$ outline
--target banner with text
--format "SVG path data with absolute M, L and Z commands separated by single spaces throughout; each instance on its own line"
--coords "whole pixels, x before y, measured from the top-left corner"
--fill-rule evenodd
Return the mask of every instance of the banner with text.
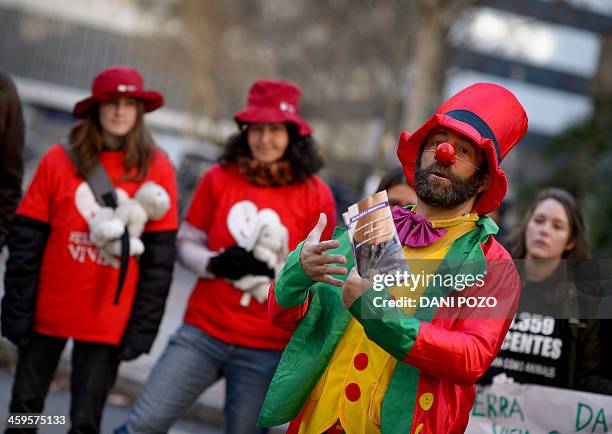
M 471 434 L 557 434 L 584 433 L 612 433 L 612 396 L 533 385 L 513 384 L 495 384 L 488 387 L 479 387 L 466 433 Z

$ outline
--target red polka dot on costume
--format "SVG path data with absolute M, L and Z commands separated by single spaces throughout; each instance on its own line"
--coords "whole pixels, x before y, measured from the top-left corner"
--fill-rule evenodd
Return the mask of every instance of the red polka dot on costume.
M 361 391 L 359 385 L 355 383 L 351 383 L 346 386 L 345 390 L 345 394 L 348 400 L 354 402 L 359 400 L 361 396 Z
M 369 361 L 366 353 L 358 353 L 354 358 L 354 365 L 355 369 L 361 371 L 366 369 Z

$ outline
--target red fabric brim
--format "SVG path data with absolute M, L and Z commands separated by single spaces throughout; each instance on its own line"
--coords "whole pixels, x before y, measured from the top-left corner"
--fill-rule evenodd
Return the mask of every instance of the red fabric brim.
M 480 215 L 486 214 L 498 208 L 506 194 L 508 186 L 505 172 L 499 167 L 494 145 L 490 139 L 482 137 L 475 128 L 466 123 L 442 114 L 435 114 L 411 135 L 407 132 L 402 132 L 398 146 L 397 155 L 403 166 L 405 174 L 411 186 L 414 187 L 414 172 L 417 160 L 421 147 L 431 130 L 437 126 L 443 126 L 464 135 L 483 150 L 488 162 L 488 173 L 491 183 L 490 187 L 478 196 L 473 210 Z
M 164 102 L 163 96 L 160 93 L 153 91 L 119 92 L 118 90 L 114 92 L 110 92 L 100 95 L 93 95 L 85 99 L 78 102 L 75 106 L 73 111 L 73 115 L 78 118 L 83 118 L 88 115 L 89 111 L 95 104 L 110 101 L 118 98 L 125 97 L 137 99 L 143 103 L 145 112 L 151 112 L 163 106 Z
M 312 132 L 310 125 L 298 115 L 290 112 L 283 111 L 273 107 L 254 107 L 250 106 L 236 113 L 234 117 L 235 121 L 240 125 L 246 123 L 271 123 L 290 122 L 294 124 L 298 127 L 298 134 L 301 136 L 309 136 Z

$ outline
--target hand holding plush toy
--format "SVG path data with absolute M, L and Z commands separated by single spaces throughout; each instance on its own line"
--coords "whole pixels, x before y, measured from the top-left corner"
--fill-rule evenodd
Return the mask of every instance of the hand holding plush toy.
M 148 181 L 139 188 L 133 198 L 129 198 L 124 192 L 118 189 L 118 205 L 116 209 L 101 207 L 92 215 L 88 222 L 91 239 L 112 266 L 117 268 L 120 262 L 115 258 L 121 254 L 121 237 L 126 227 L 129 235 L 129 249 L 130 255 L 141 255 L 144 251 L 144 245 L 140 239 L 148 220 L 159 220 L 166 214 L 170 207 L 170 197 L 163 187 L 152 181 Z
M 255 258 L 265 263 L 270 269 L 274 270 L 274 276 L 278 273 L 282 267 L 288 255 L 288 232 L 285 226 L 281 223 L 277 214 L 271 210 L 264 209 L 258 213 L 257 223 L 250 236 L 245 242 L 238 244 L 246 250 L 251 252 Z M 245 292 L 240 301 L 241 305 L 248 306 L 253 297 L 260 303 L 264 303 L 268 297 L 268 290 L 272 279 L 264 275 L 251 275 L 249 274 L 233 282 L 233 285 Z

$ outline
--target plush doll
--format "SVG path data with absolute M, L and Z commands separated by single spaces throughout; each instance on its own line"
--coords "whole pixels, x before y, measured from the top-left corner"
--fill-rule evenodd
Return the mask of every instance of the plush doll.
M 88 222 L 90 233 L 90 238 L 111 265 L 118 268 L 119 262 L 115 257 L 121 255 L 121 237 L 126 227 L 129 235 L 129 255 L 141 255 L 144 251 L 144 245 L 140 239 L 147 221 L 161 219 L 167 212 L 170 207 L 170 198 L 167 192 L 157 183 L 148 180 L 137 191 L 134 198 L 130 198 L 123 190 L 117 189 L 118 205 L 116 209 L 101 207 L 93 212 Z
M 249 237 L 243 240 L 238 240 L 238 245 L 248 251 L 252 252 L 255 258 L 267 264 L 276 274 L 282 267 L 288 255 L 288 232 L 285 226 L 281 222 L 276 212 L 269 209 L 263 209 L 257 215 L 257 221 Z M 247 307 L 253 297 L 260 303 L 266 302 L 268 295 L 268 289 L 272 280 L 267 276 L 261 276 L 247 275 L 232 283 L 233 285 L 246 292 L 241 299 L 240 304 Z

